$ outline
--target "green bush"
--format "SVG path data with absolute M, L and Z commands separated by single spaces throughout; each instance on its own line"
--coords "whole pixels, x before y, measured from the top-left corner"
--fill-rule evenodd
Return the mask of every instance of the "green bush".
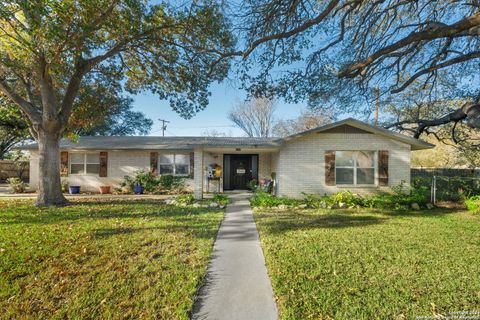
M 26 190 L 27 186 L 28 185 L 19 178 L 15 177 L 16 178 L 9 178 L 6 180 L 9 185 L 12 189 L 14 193 L 24 193 Z
M 216 193 L 216 195 L 215 193 L 212 199 L 212 202 L 218 203 L 220 205 L 226 205 L 230 203 L 230 199 L 225 195 Z
M 131 191 L 135 185 L 140 185 L 144 187 L 146 192 L 150 192 L 150 193 L 162 191 L 170 191 L 174 190 L 178 191 L 184 188 L 185 184 L 185 177 L 178 177 L 171 175 L 166 175 L 156 176 L 149 172 L 142 170 L 137 171 L 133 177 L 125 176 L 121 184 L 121 187 L 127 187 Z
M 353 207 L 359 205 L 359 206 L 363 205 L 363 199 L 361 196 L 353 194 L 352 192 L 348 191 L 343 191 L 334 194 L 329 197 L 326 197 L 331 204 L 338 205 L 341 203 L 345 204 L 348 207 Z
M 287 205 L 292 206 L 301 204 L 301 200 L 294 199 L 286 197 L 277 197 L 263 191 L 257 191 L 250 199 L 251 205 L 257 207 L 273 207 L 281 205 Z
M 480 195 L 478 195 L 469 198 L 465 200 L 465 204 L 468 210 L 473 212 L 476 213 L 480 213 Z
M 273 207 L 281 205 L 288 205 L 292 206 L 305 205 L 311 208 L 327 208 L 340 207 L 344 208 L 361 207 L 384 209 L 408 209 L 412 203 L 417 203 L 421 206 L 425 206 L 428 202 L 428 191 L 424 188 L 411 188 L 407 192 L 404 186 L 393 187 L 391 192 L 380 192 L 370 195 L 363 196 L 354 194 L 350 191 L 344 191 L 329 195 L 318 196 L 318 195 L 303 193 L 304 198 L 300 200 L 284 197 L 276 197 L 270 194 L 260 191 L 255 193 L 250 201 L 252 206 L 261 207 Z
M 139 170 L 135 172 L 134 181 L 134 185 L 139 185 L 143 186 L 146 192 L 154 192 L 159 183 L 156 176 L 153 173 L 144 171 L 145 170 Z

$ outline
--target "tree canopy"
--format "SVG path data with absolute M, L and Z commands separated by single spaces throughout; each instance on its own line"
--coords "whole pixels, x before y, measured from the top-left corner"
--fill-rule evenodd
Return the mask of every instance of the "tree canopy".
M 404 91 L 418 83 L 431 102 L 445 99 L 445 81 L 465 86 L 468 90 L 449 91 L 449 100 L 455 99 L 459 103 L 453 108 L 440 115 L 436 113 L 420 118 L 400 118 L 417 126 L 417 136 L 423 133 L 425 129 L 449 123 L 463 122 L 472 127 L 480 128 L 479 81 L 478 69 L 480 30 L 480 4 L 476 1 L 435 1 L 431 0 L 379 1 L 337 0 L 321 1 L 311 0 L 289 1 L 273 0 L 247 1 L 244 9 L 238 16 L 244 27 L 246 48 L 236 53 L 246 60 L 247 66 L 243 71 L 244 86 L 254 95 L 280 95 L 292 101 L 307 99 L 311 107 L 318 108 L 334 106 L 344 113 L 363 111 L 367 116 L 372 109 L 372 89 L 378 88 L 384 98 Z
M 194 1 L 180 5 L 165 2 L 153 3 L 141 0 L 35 0 L 31 1 L 11 0 L 0 2 L 0 91 L 20 108 L 27 117 L 31 131 L 39 145 L 40 182 L 37 203 L 41 205 L 62 204 L 67 203 L 60 191 L 59 160 L 59 140 L 66 129 L 86 77 L 116 77 L 128 92 L 135 93 L 146 90 L 157 94 L 159 98 L 168 100 L 172 108 L 187 119 L 207 105 L 209 93 L 208 88 L 212 81 L 220 81 L 228 74 L 229 60 L 220 58 L 223 52 L 231 51 L 234 43 L 227 21 L 218 5 L 210 1 Z

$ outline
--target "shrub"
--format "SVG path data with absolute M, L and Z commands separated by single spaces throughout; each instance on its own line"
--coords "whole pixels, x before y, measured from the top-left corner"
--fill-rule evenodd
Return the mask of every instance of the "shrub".
M 280 205 L 288 205 L 297 206 L 302 204 L 312 208 L 330 208 L 339 206 L 348 208 L 355 207 L 364 207 L 382 209 L 408 209 L 412 203 L 417 203 L 421 206 L 425 206 L 428 202 L 428 190 L 424 188 L 410 188 L 407 192 L 403 185 L 392 188 L 392 192 L 379 192 L 372 195 L 368 195 L 362 196 L 354 194 L 350 191 L 344 191 L 329 195 L 320 196 L 312 194 L 303 193 L 304 199 L 300 200 L 284 197 L 276 197 L 270 194 L 260 191 L 256 192 L 250 201 L 252 206 L 261 207 L 274 207 Z
M 140 185 L 144 187 L 145 191 L 150 192 L 156 191 L 155 190 L 158 185 L 157 177 L 152 174 L 154 173 L 143 171 L 145 170 L 139 170 L 135 172 L 135 175 L 133 180 L 135 185 Z
M 259 184 L 257 180 L 255 179 L 250 180 L 247 184 L 247 187 L 248 189 L 254 191 L 252 192 L 256 192 L 258 190 L 259 186 Z
M 170 190 L 175 189 L 183 189 L 185 185 L 185 177 L 179 177 L 171 175 L 162 175 L 158 177 L 158 185 L 164 189 Z
M 61 179 L 61 187 L 62 193 L 67 193 L 69 188 L 69 184 L 67 179 Z
M 123 192 L 132 192 L 135 184 L 135 182 L 133 178 L 129 176 L 124 176 L 124 178 L 122 182 L 121 183 L 121 188 Z
M 473 212 L 476 213 L 480 213 L 480 195 L 478 195 L 469 198 L 465 200 L 465 204 L 468 210 Z
M 348 191 L 343 191 L 334 194 L 330 196 L 328 200 L 329 200 L 331 204 L 338 205 L 343 202 L 347 207 L 353 207 L 359 205 L 363 205 L 363 199 L 361 196 L 353 194 L 352 192 Z
M 221 205 L 226 205 L 230 203 L 230 200 L 226 195 L 215 193 L 212 199 L 212 203 L 213 202 L 217 203 Z
M 121 188 L 126 188 L 128 192 L 132 192 L 134 185 L 140 185 L 144 187 L 146 192 L 152 193 L 154 192 L 163 191 L 180 190 L 184 188 L 185 184 L 185 177 L 178 177 L 171 175 L 162 175 L 157 177 L 150 172 L 147 172 L 143 170 L 138 170 L 133 177 L 125 176 L 121 184 Z
M 14 193 L 24 193 L 26 190 L 27 186 L 28 185 L 19 178 L 9 178 L 8 177 L 7 182 L 12 189 Z
M 291 206 L 301 204 L 301 200 L 294 199 L 286 197 L 277 197 L 263 191 L 258 191 L 251 197 L 250 201 L 251 205 L 257 207 L 273 207 L 281 205 L 289 205 Z

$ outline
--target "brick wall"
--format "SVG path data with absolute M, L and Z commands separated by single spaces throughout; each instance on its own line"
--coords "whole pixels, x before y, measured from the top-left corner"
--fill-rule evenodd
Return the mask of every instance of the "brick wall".
M 133 176 L 136 170 L 141 170 L 150 171 L 150 151 L 109 151 L 108 156 L 107 177 L 100 177 L 97 175 L 70 175 L 67 177 L 62 177 L 62 180 L 67 180 L 69 185 L 76 185 L 81 186 L 81 191 L 98 191 L 99 187 L 105 185 L 115 187 L 119 186 L 125 175 Z M 38 183 L 38 152 L 32 152 L 30 159 L 30 188 L 36 191 Z M 187 186 L 193 183 L 191 179 L 187 179 Z
M 372 134 L 360 134 L 324 133 L 318 134 L 314 133 L 304 137 L 288 141 L 279 154 L 278 160 L 274 160 L 273 171 L 277 171 L 277 193 L 282 196 L 301 197 L 301 192 L 319 194 L 332 193 L 347 189 L 357 193 L 368 193 L 377 191 L 378 187 L 358 188 L 345 188 L 325 185 L 325 170 L 324 155 L 326 150 L 389 150 L 389 186 L 399 185 L 403 181 L 410 184 L 410 145 Z

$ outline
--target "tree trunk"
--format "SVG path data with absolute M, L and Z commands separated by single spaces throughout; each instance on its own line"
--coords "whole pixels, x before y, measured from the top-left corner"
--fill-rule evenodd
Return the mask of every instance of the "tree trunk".
M 42 130 L 38 132 L 37 138 L 39 149 L 39 178 L 38 193 L 36 205 L 39 206 L 60 206 L 68 204 L 68 200 L 63 195 L 61 189 L 60 166 L 60 134 Z

